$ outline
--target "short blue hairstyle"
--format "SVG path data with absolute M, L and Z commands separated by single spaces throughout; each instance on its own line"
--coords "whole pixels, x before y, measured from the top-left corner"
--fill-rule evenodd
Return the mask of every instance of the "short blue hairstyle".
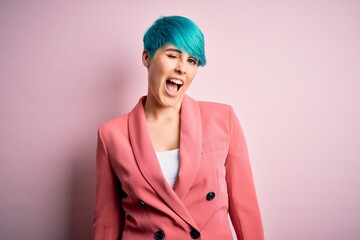
M 165 17 L 161 17 L 154 22 L 146 32 L 143 38 L 144 48 L 149 54 L 151 58 L 152 58 L 156 51 L 156 50 L 169 43 L 172 44 L 181 50 L 194 57 L 198 58 L 198 66 L 205 66 L 206 62 L 205 51 L 204 47 L 205 43 L 203 34 L 199 27 L 191 20 L 185 17 L 179 16 L 167 16 Z

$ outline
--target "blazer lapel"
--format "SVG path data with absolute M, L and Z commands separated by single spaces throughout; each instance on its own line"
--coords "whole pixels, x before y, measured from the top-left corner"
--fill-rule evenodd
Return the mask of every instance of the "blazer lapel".
M 149 184 L 153 189 L 168 205 L 176 214 L 189 224 L 195 227 L 197 226 L 180 199 L 185 196 L 189 189 L 195 177 L 200 164 L 201 150 L 201 133 L 199 113 L 195 114 L 198 110 L 194 101 L 185 96 L 182 104 L 181 115 L 180 150 L 180 166 L 178 182 L 176 183 L 174 191 L 169 185 L 164 178 L 149 136 L 143 105 L 147 97 L 142 97 L 133 110 L 129 113 L 128 122 L 130 143 L 132 147 L 135 159 L 140 171 Z
M 174 187 L 174 190 L 180 199 L 184 198 L 188 192 L 194 181 L 196 176 L 199 169 L 201 157 L 202 143 L 202 133 L 200 112 L 199 108 L 198 103 L 186 95 L 185 95 L 182 103 L 181 112 L 181 123 L 180 136 L 180 167 L 177 182 Z

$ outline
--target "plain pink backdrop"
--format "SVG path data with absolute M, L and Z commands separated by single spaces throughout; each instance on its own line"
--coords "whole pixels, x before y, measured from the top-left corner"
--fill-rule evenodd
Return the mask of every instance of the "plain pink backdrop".
M 196 99 L 216 101 L 232 104 L 240 119 L 247 139 L 267 240 L 352 240 L 359 239 L 360 231 L 360 93 L 360 2 L 348 0 L 328 1 L 213 1 L 144 1 L 134 0 L 124 4 L 120 1 L 8 1 L 0 1 L 0 126 L 0 238 L 6 240 L 28 239 L 35 240 L 90 239 L 95 189 L 95 148 L 97 127 L 104 122 L 130 110 L 141 95 L 146 94 L 146 71 L 141 63 L 142 37 L 147 27 L 160 15 L 184 15 L 196 21 L 205 34 L 208 65 L 200 70 L 188 94 Z

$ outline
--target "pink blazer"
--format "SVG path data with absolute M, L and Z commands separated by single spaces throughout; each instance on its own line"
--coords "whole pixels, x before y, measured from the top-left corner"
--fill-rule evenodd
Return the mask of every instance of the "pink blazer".
M 125 240 L 156 239 L 182 240 L 186 239 L 219 240 L 232 239 L 228 218 L 229 212 L 238 240 L 260 240 L 264 239 L 261 219 L 246 145 L 242 131 L 233 109 L 228 105 L 206 102 L 198 102 L 185 95 L 182 103 L 181 114 L 180 147 L 180 167 L 177 181 L 173 190 L 168 184 L 163 175 L 148 134 L 143 105 L 145 97 L 141 98 L 133 110 L 129 113 L 104 124 L 98 130 L 96 200 L 93 229 L 93 240 L 110 240 L 121 239 Z

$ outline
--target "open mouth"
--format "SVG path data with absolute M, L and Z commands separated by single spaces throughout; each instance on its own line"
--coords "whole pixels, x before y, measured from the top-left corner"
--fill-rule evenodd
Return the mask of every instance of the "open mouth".
M 181 80 L 177 79 L 170 79 L 166 80 L 166 87 L 169 91 L 170 93 L 174 93 L 173 94 L 178 92 L 183 85 L 183 82 Z

